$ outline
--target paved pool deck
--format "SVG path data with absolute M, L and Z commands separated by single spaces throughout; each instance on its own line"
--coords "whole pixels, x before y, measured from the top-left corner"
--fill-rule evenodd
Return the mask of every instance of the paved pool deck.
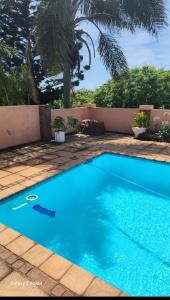
M 126 294 L 89 273 L 31 240 L 15 231 L 0 223 L 0 296 L 114 296 L 127 296 Z M 92 137 L 81 135 L 70 136 L 67 143 L 60 145 L 54 143 L 44 143 L 40 142 L 4 151 L 0 151 L 0 201 L 3 201 L 5 198 L 25 189 L 54 175 L 64 171 L 104 152 L 117 153 L 132 156 L 161 161 L 170 163 L 170 144 L 164 143 L 149 142 L 136 140 L 132 136 L 108 133 L 104 136 L 98 137 Z

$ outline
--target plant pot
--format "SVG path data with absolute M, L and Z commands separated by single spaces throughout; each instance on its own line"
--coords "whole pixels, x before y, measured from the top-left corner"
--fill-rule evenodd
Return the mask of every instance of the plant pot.
M 135 138 L 138 138 L 141 134 L 145 133 L 147 129 L 145 128 L 136 127 L 132 127 L 133 133 L 134 131 Z
M 63 131 L 57 131 L 59 132 L 55 132 L 55 141 L 59 143 L 64 143 L 65 141 L 65 132 Z

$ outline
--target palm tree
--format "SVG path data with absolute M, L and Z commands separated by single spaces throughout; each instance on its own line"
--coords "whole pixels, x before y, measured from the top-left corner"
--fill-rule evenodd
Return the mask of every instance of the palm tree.
M 128 30 L 133 33 L 139 28 L 144 29 L 153 35 L 157 35 L 160 28 L 166 24 L 166 20 L 164 0 L 41 0 L 37 14 L 35 26 L 35 33 L 38 49 L 42 57 L 44 64 L 50 72 L 54 73 L 59 71 L 63 72 L 64 92 L 64 105 L 67 109 L 70 105 L 71 78 L 75 72 L 79 73 L 82 59 L 81 61 L 80 49 L 85 46 L 87 50 L 89 58 L 89 67 L 91 66 L 92 60 L 92 52 L 96 51 L 94 43 L 90 33 L 86 31 L 86 22 L 90 23 L 98 30 L 99 36 L 98 45 L 97 49 L 106 67 L 110 72 L 113 77 L 127 71 L 127 62 L 125 57 L 115 38 L 115 33 L 122 30 Z

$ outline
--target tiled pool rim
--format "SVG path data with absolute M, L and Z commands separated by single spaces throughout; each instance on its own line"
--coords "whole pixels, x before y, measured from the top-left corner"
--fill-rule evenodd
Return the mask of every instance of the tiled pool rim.
M 18 233 L 2 224 L 0 226 L 0 258 L 9 264 L 12 262 L 11 266 L 13 269 L 25 274 L 30 279 L 37 278 L 41 279 L 43 276 L 47 276 L 47 280 L 51 280 L 54 281 L 52 285 L 56 285 L 54 289 L 45 288 L 46 295 L 60 296 L 59 294 L 71 296 L 77 295 L 82 296 L 127 296 L 121 291 L 106 283 L 98 278 L 58 255 L 52 252 L 24 236 Z M 142 158 L 152 160 L 159 162 L 163 161 L 170 164 L 169 156 L 166 161 L 165 158 L 161 159 L 161 154 L 154 158 L 148 151 L 148 154 L 135 153 L 135 146 L 134 144 L 134 151 L 128 151 L 127 147 L 125 147 L 125 151 L 117 150 L 112 151 L 105 145 L 104 149 L 94 149 L 94 151 L 85 156 L 79 161 L 75 160 L 71 166 L 74 167 L 94 157 L 107 153 L 111 153 L 134 157 Z M 62 172 L 70 169 L 70 165 L 59 172 L 56 169 L 56 174 L 53 170 L 52 174 L 48 174 L 47 178 L 43 178 L 37 182 L 30 182 L 30 187 L 39 183 Z M 27 186 L 21 186 L 19 190 L 12 189 L 7 195 L 1 198 L 1 201 L 24 190 L 30 188 Z M 21 262 L 21 268 L 17 267 L 17 261 Z M 25 246 L 21 250 L 21 240 Z M 136 144 L 137 145 L 143 144 L 139 141 Z M 65 148 L 69 147 L 68 143 Z M 165 145 L 162 145 L 164 150 Z M 54 263 L 56 267 L 54 270 Z M 22 272 L 23 268 L 25 272 Z M 133 150 L 133 148 L 129 150 Z

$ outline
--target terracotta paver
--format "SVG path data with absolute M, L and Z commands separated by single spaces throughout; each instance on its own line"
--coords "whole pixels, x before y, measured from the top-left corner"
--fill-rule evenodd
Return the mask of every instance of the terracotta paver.
M 51 160 L 56 158 L 58 156 L 55 154 L 49 154 L 41 157 L 43 158 L 41 159 L 47 160 Z
M 71 160 L 67 157 L 60 157 L 55 159 L 54 159 L 49 162 L 51 162 L 55 163 L 57 165 L 63 163 L 65 163 Z
M 51 168 L 55 167 L 55 163 L 52 163 L 52 161 L 48 162 L 46 162 L 42 164 L 37 165 L 35 168 L 36 168 L 40 171 L 45 171 Z
M 52 252 L 46 248 L 43 247 L 39 245 L 37 245 L 35 246 L 25 253 L 22 257 L 27 261 L 33 265 L 36 266 L 40 266 L 46 259 L 52 255 Z
M 32 166 L 33 167 L 39 164 L 44 163 L 44 162 L 45 161 L 40 158 L 36 158 L 34 159 L 35 158 L 25 161 L 25 165 L 26 163 L 27 167 L 31 167 Z
M 6 226 L 2 224 L 0 224 L 0 232 L 4 230 L 5 228 L 6 230 Z
M 19 259 L 17 259 L 12 265 L 13 269 L 17 270 L 21 268 L 22 266 L 23 268 L 24 263 L 25 262 Z
M 1 261 L 0 262 L 0 280 L 1 280 L 8 275 L 11 271 L 11 269 L 5 262 Z M 1 297 L 1 293 L 0 295 Z
M 40 172 L 40 170 L 35 167 L 30 167 L 25 170 L 21 171 L 16 174 L 18 174 L 25 177 L 29 177 L 30 176 L 36 174 Z
M 45 291 L 49 293 L 54 289 L 54 287 L 58 284 L 57 281 L 56 281 L 49 277 L 44 273 L 38 269 L 36 268 L 34 268 L 30 270 L 27 274 L 28 278 L 32 280 L 33 281 L 35 281 L 42 282 L 42 286 L 41 288 Z M 21 269 L 20 270 L 21 272 Z
M 120 291 L 103 281 L 97 278 L 95 278 L 93 282 L 92 282 L 88 288 L 85 293 L 85 296 L 90 296 L 95 297 L 99 296 L 100 298 L 101 296 L 112 297 L 118 296 L 122 293 Z
M 11 242 L 12 241 L 16 239 L 20 234 L 17 232 L 9 228 L 6 229 L 1 232 L 0 233 L 0 244 L 4 246 L 5 246 Z
M 0 185 L 4 186 L 8 186 L 8 185 L 24 179 L 22 176 L 15 174 L 13 174 L 4 178 L 0 179 Z
M 82 295 L 86 290 L 94 278 L 95 277 L 91 274 L 82 269 L 75 265 L 73 265 L 60 281 L 61 284 L 65 286 L 72 291 L 79 295 Z
M 47 294 L 34 284 L 40 284 L 38 283 L 34 283 L 30 281 L 24 276 L 16 272 L 12 272 L 12 273 L 5 278 L 5 279 L 0 282 L 0 295 L 1 297 L 6 296 L 47 296 Z
M 28 165 L 18 164 L 15 165 L 10 167 L 5 168 L 7 169 L 5 170 L 11 173 L 16 173 L 26 169 L 29 167 Z
M 12 252 L 10 250 L 6 249 L 5 250 L 0 252 L 0 258 L 4 260 L 7 260 L 12 254 Z
M 52 291 L 52 295 L 58 297 L 62 296 L 64 294 L 65 290 L 66 289 L 62 286 L 58 284 Z
M 72 263 L 65 259 L 60 256 L 56 255 L 52 255 L 47 261 L 41 265 L 40 269 L 53 278 L 57 280 L 58 280 L 65 274 L 67 270 L 71 267 Z
M 20 184 L 15 184 L 17 185 L 13 185 L 11 188 L 11 189 L 13 192 L 14 193 L 18 192 L 24 189 L 24 187 Z
M 9 172 L 2 170 L 0 170 L 0 179 L 5 177 L 11 175 Z
M 70 158 L 74 155 L 68 151 L 57 151 L 57 155 L 62 156 L 60 157 Z
M 25 187 L 29 187 L 35 184 L 35 181 L 31 180 L 27 179 L 29 180 L 26 180 L 20 183 L 21 185 Z
M 9 256 L 5 261 L 9 264 L 11 265 L 16 262 L 18 258 L 17 255 L 13 254 Z
M 6 248 L 13 252 L 14 253 L 18 255 L 22 255 L 32 247 L 35 243 L 31 240 L 24 236 L 21 236 L 19 237 L 7 245 Z
M 23 186 L 19 184 L 15 185 L 13 185 L 13 186 L 4 190 L 0 191 L 0 200 L 5 198 L 11 195 L 24 189 L 24 186 Z
M 64 293 L 62 296 L 63 297 L 76 297 L 77 295 L 68 290 L 65 292 Z
M 43 173 L 43 174 L 33 177 L 32 180 L 36 183 L 40 182 L 48 178 L 49 176 L 50 178 L 50 174 L 48 173 Z

